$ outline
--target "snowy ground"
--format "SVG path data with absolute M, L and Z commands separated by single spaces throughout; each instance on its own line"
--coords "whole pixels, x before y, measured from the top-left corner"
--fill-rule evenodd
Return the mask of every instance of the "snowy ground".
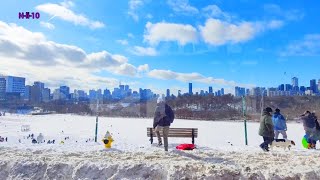
M 248 138 L 249 146 L 244 146 L 244 133 L 243 122 L 217 122 L 182 120 L 175 120 L 172 127 L 198 127 L 199 135 L 196 141 L 197 149 L 193 151 L 181 151 L 175 150 L 175 146 L 181 143 L 192 143 L 190 138 L 169 138 L 169 152 L 165 153 L 162 148 L 150 145 L 147 136 L 146 127 L 151 127 L 152 119 L 112 118 L 99 118 L 99 143 L 85 142 L 89 138 L 94 138 L 95 117 L 70 115 L 50 115 L 42 116 L 8 115 L 0 118 L 0 136 L 8 137 L 8 142 L 0 142 L 0 179 L 7 179 L 181 179 L 185 178 L 192 179 L 302 179 L 320 179 L 320 150 L 306 150 L 301 147 L 301 139 L 304 133 L 302 125 L 298 123 L 288 123 L 288 137 L 296 142 L 296 146 L 291 151 L 279 149 L 267 153 L 261 151 L 258 147 L 262 138 L 257 135 L 259 123 L 248 123 Z M 37 136 L 40 132 L 44 134 L 46 140 L 55 139 L 57 144 L 32 144 L 30 139 L 24 139 L 27 135 L 33 133 Z M 115 141 L 111 149 L 105 151 L 101 140 L 107 130 L 111 132 Z M 21 125 L 30 125 L 31 132 L 20 132 Z M 71 137 L 63 144 L 58 143 L 67 136 Z

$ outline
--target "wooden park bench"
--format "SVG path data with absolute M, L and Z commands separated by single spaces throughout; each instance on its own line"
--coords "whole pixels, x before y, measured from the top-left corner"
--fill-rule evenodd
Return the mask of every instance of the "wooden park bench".
M 168 137 L 186 138 L 192 138 L 192 144 L 194 144 L 194 139 L 198 137 L 198 128 L 170 128 L 169 130 Z M 153 137 L 157 138 L 154 128 L 148 127 L 147 130 L 147 137 L 151 137 L 150 138 L 151 145 L 153 142 Z M 163 137 L 162 131 L 160 131 L 160 136 Z

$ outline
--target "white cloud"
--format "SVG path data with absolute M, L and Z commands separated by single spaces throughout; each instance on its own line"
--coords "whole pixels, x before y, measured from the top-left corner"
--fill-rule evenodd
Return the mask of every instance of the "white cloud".
M 188 0 L 168 0 L 167 2 L 168 4 L 175 12 L 184 14 L 185 15 L 192 15 L 197 14 L 199 13 L 198 9 L 190 5 Z
M 200 31 L 203 38 L 206 43 L 213 45 L 222 45 L 228 43 L 234 43 L 243 42 L 247 41 L 251 39 L 255 36 L 256 32 L 255 28 L 253 23 L 247 22 L 242 22 L 238 24 L 233 24 L 216 19 L 209 18 L 206 22 L 204 26 L 199 26 Z
M 228 81 L 223 79 L 219 79 L 211 77 L 206 77 L 198 73 L 181 73 L 175 72 L 168 70 L 161 70 L 153 69 L 155 70 L 151 70 L 148 74 L 148 76 L 153 78 L 165 80 L 177 80 L 183 82 L 197 82 L 207 84 L 217 85 L 232 86 L 252 87 L 254 87 L 254 85 L 250 84 L 237 84 L 236 82 L 232 81 Z
M 193 43 L 197 41 L 197 31 L 194 27 L 190 25 L 180 24 L 169 23 L 163 22 L 153 24 L 149 22 L 146 25 L 146 27 L 144 35 L 144 41 L 145 41 L 152 45 L 157 45 L 159 42 L 164 41 L 177 41 L 180 45 L 184 45 L 188 43 Z
M 202 9 L 202 10 L 207 17 L 218 18 L 222 18 L 227 20 L 231 20 L 232 16 L 231 15 L 227 13 L 222 11 L 217 5 L 209 5 Z
M 17 75 L 22 75 L 30 79 L 43 81 L 57 86 L 60 85 L 61 81 L 66 81 L 67 84 L 76 88 L 96 87 L 99 85 L 107 86 L 106 85 L 116 84 L 117 79 L 111 78 L 101 77 L 93 74 L 102 71 L 107 71 L 116 74 L 128 76 L 136 76 L 138 71 L 136 67 L 128 63 L 128 59 L 122 55 L 112 54 L 106 51 L 87 53 L 82 49 L 76 46 L 72 46 L 64 44 L 60 44 L 52 41 L 48 41 L 42 33 L 32 32 L 20 26 L 13 24 L 8 24 L 0 21 L 0 57 L 1 61 L 0 72 L 3 73 Z
M 265 4 L 264 7 L 265 12 L 269 13 L 270 14 L 278 16 L 284 18 L 286 20 L 293 21 L 297 21 L 303 19 L 304 15 L 304 13 L 300 10 L 295 9 L 287 10 L 283 10 L 279 5 L 275 4 Z
M 249 41 L 254 38 L 257 34 L 265 31 L 271 29 L 276 29 L 281 28 L 284 22 L 277 20 L 258 22 L 250 22 L 244 21 L 237 23 L 231 23 L 226 21 L 222 21 L 218 19 L 210 18 L 206 22 L 204 26 L 199 26 L 200 33 L 204 41 L 209 44 L 217 46 L 226 44 L 230 43 L 232 44 Z
M 139 17 L 137 13 L 137 9 L 138 9 L 143 6 L 143 1 L 141 0 L 130 0 L 128 3 L 129 8 L 128 13 L 128 15 L 132 17 L 134 21 L 138 22 L 139 21 Z
M 127 36 L 130 38 L 134 38 L 135 37 L 132 33 L 128 33 Z
M 128 45 L 129 44 L 127 40 L 125 39 L 121 39 L 123 40 L 116 40 L 116 42 L 122 45 Z
M 146 17 L 148 19 L 152 19 L 154 17 L 150 14 L 147 14 Z
M 309 35 L 305 35 L 303 39 L 295 41 L 289 44 L 284 51 L 279 54 L 282 56 L 320 56 L 320 34 L 307 34 Z
M 281 28 L 284 24 L 284 22 L 280 20 L 272 20 L 266 24 L 267 26 L 267 28 L 272 29 L 276 29 Z
M 75 6 L 75 5 L 72 1 L 66 0 L 64 2 L 60 3 L 61 5 L 67 8 L 70 8 Z
M 56 27 L 52 24 L 48 22 L 43 22 L 42 20 L 40 23 L 41 26 L 52 30 L 53 29 Z
M 137 70 L 138 68 L 138 72 L 148 72 L 149 70 L 149 65 L 147 64 L 142 65 L 138 66 Z
M 93 21 L 89 19 L 83 15 L 76 14 L 71 10 L 67 8 L 71 7 L 64 4 L 64 5 L 55 4 L 49 3 L 45 3 L 47 4 L 44 4 L 36 6 L 36 9 L 52 16 L 54 16 L 50 19 L 55 18 L 59 18 L 66 21 L 74 23 L 76 25 L 87 26 L 91 28 L 92 29 L 102 28 L 106 26 L 101 22 L 97 21 Z
M 157 51 L 153 48 L 152 47 L 148 47 L 134 46 L 132 50 L 131 49 L 131 53 L 132 53 L 139 56 L 155 56 L 157 55 Z

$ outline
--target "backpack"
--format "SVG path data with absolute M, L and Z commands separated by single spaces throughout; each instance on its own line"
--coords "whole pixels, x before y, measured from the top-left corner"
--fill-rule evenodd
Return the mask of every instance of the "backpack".
M 174 118 L 174 113 L 172 109 L 169 105 L 166 104 L 166 112 L 168 109 L 168 114 L 167 115 L 169 119 L 170 123 L 173 123 L 175 116 Z

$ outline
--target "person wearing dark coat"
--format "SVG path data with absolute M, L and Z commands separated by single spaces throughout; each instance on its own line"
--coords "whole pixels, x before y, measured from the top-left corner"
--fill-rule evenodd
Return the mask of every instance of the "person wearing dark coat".
M 305 129 L 305 134 L 307 137 L 308 145 L 308 149 L 315 149 L 316 143 L 315 139 L 314 141 L 316 130 L 316 122 L 315 118 L 310 111 L 305 111 L 300 117 L 303 123 L 304 131 Z
M 263 141 L 264 141 L 261 145 L 260 143 L 260 148 L 265 151 L 269 151 L 269 149 L 268 145 L 271 144 L 274 139 L 274 128 L 272 120 L 272 114 L 271 116 L 272 110 L 270 107 L 267 107 L 267 108 L 263 110 L 263 113 L 260 119 L 260 122 L 259 135 L 263 137 Z
M 162 144 L 161 135 L 160 137 L 160 132 L 161 130 L 163 135 L 164 147 L 165 151 L 168 151 L 168 140 L 169 128 L 174 119 L 174 113 L 170 106 L 169 105 L 165 103 L 164 98 L 160 97 L 159 97 L 157 101 L 157 106 L 155 110 L 153 126 L 154 129 L 155 127 L 155 131 L 158 139 L 158 145 L 161 146 Z
M 309 119 L 314 119 L 311 121 L 314 121 L 315 127 L 314 127 L 312 132 L 308 140 L 308 149 L 316 149 L 316 143 L 319 139 L 320 141 L 320 126 L 316 116 L 315 112 L 312 112 L 311 114 L 311 118 Z

